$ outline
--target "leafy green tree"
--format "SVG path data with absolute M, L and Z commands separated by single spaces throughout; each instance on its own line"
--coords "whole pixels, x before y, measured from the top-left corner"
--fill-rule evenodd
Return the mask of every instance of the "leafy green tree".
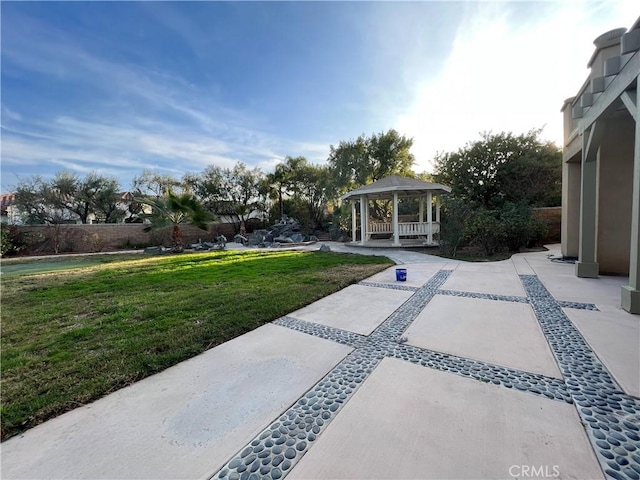
M 518 135 L 503 132 L 498 134 L 483 133 L 481 140 L 470 142 L 456 152 L 440 153 L 436 155 L 434 176 L 437 182 L 450 186 L 453 194 L 475 205 L 482 206 L 488 209 L 499 208 L 506 202 L 523 202 L 531 206 L 554 206 L 559 204 L 561 197 L 561 151 L 554 143 L 540 139 L 541 130 L 532 130 L 524 134 Z
M 171 227 L 172 231 L 171 235 L 172 249 L 173 253 L 179 253 L 184 251 L 184 245 L 180 226 L 186 224 L 193 225 L 203 230 L 207 230 L 208 226 L 207 223 L 211 218 L 210 214 L 196 197 L 189 193 L 182 193 L 178 195 L 174 195 L 170 190 L 167 194 L 159 198 L 144 198 L 139 201 L 152 207 L 152 213 L 144 216 L 151 222 L 148 226 L 143 229 L 147 232 L 156 229 Z
M 87 223 L 92 215 L 107 223 L 114 223 L 122 219 L 125 213 L 119 206 L 119 184 L 115 178 L 94 173 L 90 173 L 84 178 L 66 171 L 60 171 L 48 182 L 38 175 L 21 181 L 15 188 L 16 202 L 18 209 L 24 213 L 26 223 L 59 224 L 78 219 L 83 223 Z
M 311 231 L 320 228 L 322 224 L 329 200 L 333 197 L 333 184 L 329 168 L 326 166 L 310 164 L 302 157 L 297 157 L 302 159 L 291 170 L 289 177 L 289 187 L 292 194 L 293 198 L 303 205 L 306 211 L 304 217 L 305 217 L 307 230 Z
M 331 146 L 328 162 L 336 185 L 342 192 L 347 191 L 394 174 L 413 177 L 415 175 L 411 169 L 416 160 L 410 151 L 414 139 L 403 137 L 396 130 L 392 130 L 367 137 L 362 135 L 354 141 L 341 141 L 337 147 Z
M 272 173 L 266 175 L 265 182 L 269 187 L 269 196 L 272 200 L 277 201 L 279 216 L 280 218 L 285 214 L 283 200 L 291 194 L 291 189 L 293 181 L 292 176 L 299 166 L 307 162 L 304 157 L 289 157 L 288 155 L 283 163 L 278 163 Z
M 261 209 L 260 202 L 261 192 L 260 188 L 264 176 L 259 168 L 249 169 L 243 162 L 239 162 L 232 168 L 224 168 L 213 165 L 208 166 L 201 174 L 185 176 L 183 182 L 203 203 L 208 210 L 217 215 L 224 215 L 233 219 L 234 227 L 237 233 L 242 223 L 246 223 L 252 211 Z
M 86 177 L 82 178 L 72 173 L 63 171 L 56 174 L 51 182 L 50 187 L 54 194 L 54 203 L 55 207 L 67 210 L 77 215 L 82 223 L 88 223 L 90 216 L 94 215 L 107 223 L 114 223 L 122 219 L 125 213 L 118 205 L 119 184 L 115 178 L 105 176 L 90 172 Z
M 21 180 L 14 188 L 15 202 L 17 208 L 21 213 L 23 217 L 23 221 L 28 224 L 49 224 L 51 225 L 64 223 L 71 219 L 69 213 L 57 207 L 56 202 L 56 195 L 49 182 L 45 180 L 40 176 L 36 175 Z

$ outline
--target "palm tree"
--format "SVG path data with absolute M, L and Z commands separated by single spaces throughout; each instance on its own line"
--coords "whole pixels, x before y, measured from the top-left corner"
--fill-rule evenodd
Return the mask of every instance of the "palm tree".
M 184 247 L 180 225 L 185 224 L 190 224 L 207 231 L 207 221 L 211 219 L 211 215 L 197 199 L 196 197 L 189 193 L 183 193 L 179 195 L 175 195 L 169 191 L 166 195 L 157 199 L 144 198 L 139 201 L 152 207 L 152 213 L 143 216 L 152 222 L 143 230 L 146 232 L 155 229 L 172 226 L 172 233 L 171 237 L 172 245 L 172 251 L 175 253 L 180 253 L 184 251 Z

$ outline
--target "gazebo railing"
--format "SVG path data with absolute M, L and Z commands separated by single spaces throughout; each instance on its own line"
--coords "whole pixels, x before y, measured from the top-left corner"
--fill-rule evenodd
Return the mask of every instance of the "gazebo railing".
M 439 225 L 436 221 L 431 223 L 425 222 L 403 222 L 398 224 L 399 236 L 427 236 L 429 233 L 434 234 L 439 232 Z M 369 222 L 367 234 L 393 234 L 393 226 L 392 222 Z
M 372 234 L 393 233 L 393 226 L 391 222 L 370 222 L 368 225 L 368 232 L 366 233 Z

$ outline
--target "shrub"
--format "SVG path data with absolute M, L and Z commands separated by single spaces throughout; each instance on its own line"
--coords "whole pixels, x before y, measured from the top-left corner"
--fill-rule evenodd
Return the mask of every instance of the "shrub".
M 467 225 L 472 213 L 471 209 L 464 200 L 451 195 L 446 198 L 442 206 L 439 239 L 440 247 L 445 254 L 455 257 L 458 249 L 464 246 L 467 238 Z
M 494 255 L 496 252 L 504 247 L 506 237 L 504 224 L 497 218 L 498 212 L 482 209 L 475 211 L 467 225 L 465 232 L 466 236 L 470 243 L 475 243 L 480 245 L 488 256 Z
M 14 225 L 1 224 L 0 229 L 0 256 L 13 255 L 25 249 L 29 245 L 28 236 L 24 234 Z
M 548 228 L 545 222 L 533 216 L 531 208 L 527 205 L 523 203 L 516 203 L 506 202 L 500 213 L 500 219 L 504 229 L 505 238 L 505 242 L 510 251 L 517 251 L 522 247 L 532 247 L 538 242 L 545 238 L 548 232 Z

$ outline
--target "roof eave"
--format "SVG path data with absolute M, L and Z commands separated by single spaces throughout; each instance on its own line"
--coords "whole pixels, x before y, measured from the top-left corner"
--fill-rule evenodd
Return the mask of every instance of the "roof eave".
M 342 202 L 351 198 L 363 196 L 369 196 L 372 194 L 403 192 L 418 192 L 423 191 L 425 194 L 429 192 L 434 193 L 450 193 L 451 189 L 443 185 L 439 185 L 435 188 L 413 187 L 402 186 L 388 187 L 373 189 L 361 190 L 359 189 L 349 192 L 341 197 Z

